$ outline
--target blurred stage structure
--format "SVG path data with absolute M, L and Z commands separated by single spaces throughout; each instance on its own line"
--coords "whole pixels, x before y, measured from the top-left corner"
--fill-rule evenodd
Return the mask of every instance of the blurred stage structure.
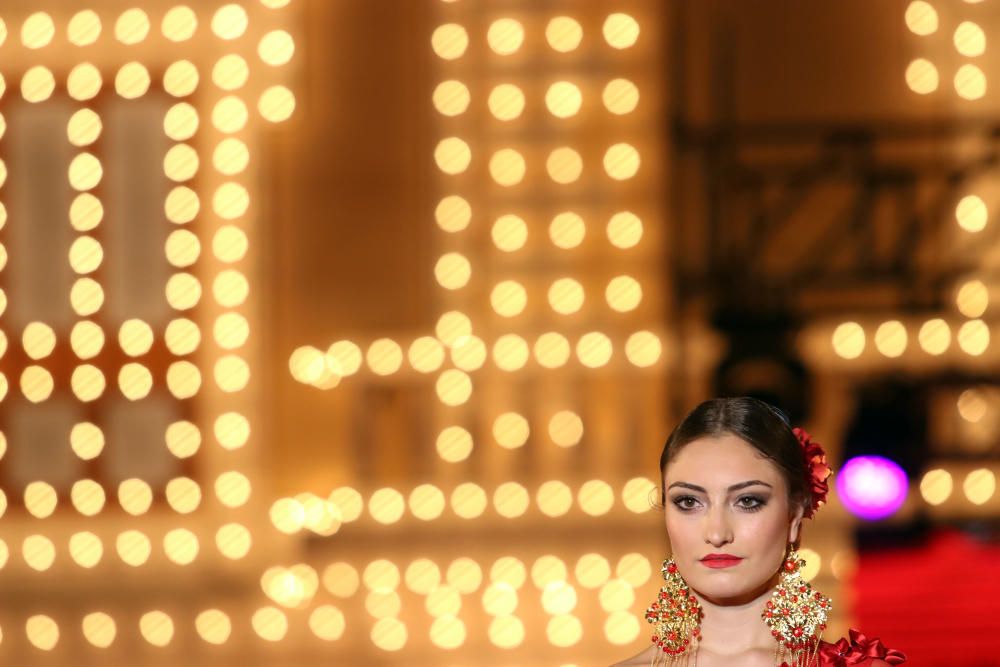
M 910 490 L 893 516 L 874 524 L 859 521 L 836 498 L 804 536 L 810 577 L 835 599 L 834 638 L 854 624 L 911 654 L 912 665 L 986 665 L 1000 650 L 987 600 L 1000 579 L 984 571 L 927 633 L 925 608 L 962 563 L 996 557 L 1000 413 L 996 346 L 998 155 L 1000 96 L 988 87 L 987 35 L 1000 26 L 1000 10 L 989 2 L 700 2 L 524 0 L 258 0 L 0 3 L 0 499 L 0 661 L 13 665 L 521 665 L 605 665 L 646 646 L 642 612 L 658 587 L 659 561 L 669 553 L 655 500 L 658 451 L 675 419 L 708 395 L 751 393 L 777 402 L 825 443 L 836 461 L 877 453 L 901 464 Z M 860 490 L 878 496 L 874 476 Z

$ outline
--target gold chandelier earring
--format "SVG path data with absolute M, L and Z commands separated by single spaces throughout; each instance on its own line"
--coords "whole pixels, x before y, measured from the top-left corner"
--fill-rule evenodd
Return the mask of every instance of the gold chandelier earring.
M 814 662 L 829 613 L 832 607 L 830 598 L 815 590 L 802 578 L 801 569 L 806 562 L 792 549 L 784 561 L 776 588 L 762 613 L 762 618 L 771 630 L 772 635 L 779 644 L 777 664 L 787 663 L 791 667 L 807 667 Z
M 672 559 L 663 560 L 661 572 L 665 582 L 660 591 L 656 600 L 647 609 L 645 618 L 654 628 L 653 643 L 657 648 L 657 653 L 652 662 L 653 666 L 680 667 L 687 664 L 692 655 L 696 654 L 698 640 L 700 636 L 701 606 L 682 577 Z

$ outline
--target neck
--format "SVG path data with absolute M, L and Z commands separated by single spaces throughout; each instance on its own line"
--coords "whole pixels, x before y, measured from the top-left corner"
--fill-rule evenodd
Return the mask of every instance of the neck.
M 737 599 L 714 599 L 705 597 L 695 592 L 702 606 L 701 639 L 700 644 L 702 649 L 719 655 L 737 654 L 756 649 L 773 649 L 775 642 L 767 626 L 761 618 L 761 614 L 777 583 L 777 576 L 759 589 Z

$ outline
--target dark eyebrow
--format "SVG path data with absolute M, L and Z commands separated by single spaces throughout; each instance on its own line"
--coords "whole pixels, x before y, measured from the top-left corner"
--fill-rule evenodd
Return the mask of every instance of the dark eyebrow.
M 761 485 L 769 488 L 773 488 L 771 484 L 758 480 L 749 480 L 729 486 L 727 490 L 729 492 L 740 490 L 752 486 Z M 684 482 L 674 482 L 667 490 L 677 487 L 686 488 L 703 493 L 707 493 L 707 490 L 702 487 L 692 484 Z

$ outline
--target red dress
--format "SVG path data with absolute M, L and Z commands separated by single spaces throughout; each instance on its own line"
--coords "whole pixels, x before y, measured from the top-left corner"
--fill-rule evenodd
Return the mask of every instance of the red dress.
M 853 628 L 849 632 L 849 639 L 843 638 L 835 643 L 821 641 L 817 657 L 817 667 L 868 667 L 874 659 L 880 659 L 891 665 L 898 665 L 905 662 L 906 656 L 899 650 L 886 648 L 878 638 L 870 638 Z M 788 667 L 784 662 L 782 667 Z

